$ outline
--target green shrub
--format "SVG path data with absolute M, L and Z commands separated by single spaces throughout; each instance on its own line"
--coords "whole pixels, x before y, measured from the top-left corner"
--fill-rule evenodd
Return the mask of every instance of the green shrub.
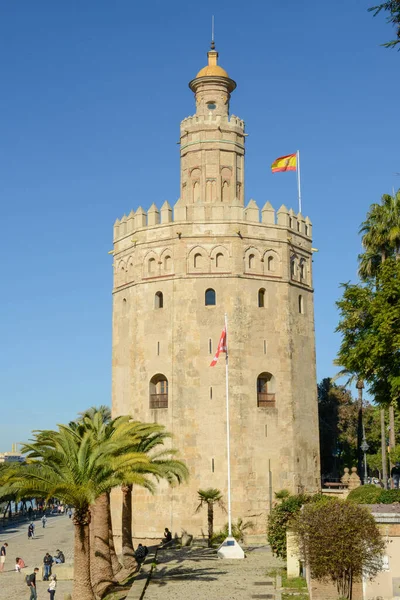
M 293 495 L 285 496 L 281 503 L 273 508 L 268 517 L 268 527 L 267 531 L 268 541 L 271 547 L 273 554 L 286 560 L 286 531 L 292 520 L 297 514 L 302 506 L 310 502 L 323 502 L 330 501 L 330 498 L 317 494 L 313 496 L 305 494 Z
M 390 504 L 396 502 L 400 502 L 400 489 L 393 489 L 389 490 L 381 490 L 379 495 L 378 498 L 377 503 L 386 504 Z
M 376 486 L 371 484 L 367 484 L 359 487 L 351 491 L 346 499 L 354 502 L 358 504 L 374 504 L 379 502 L 378 498 L 382 492 L 382 489 Z

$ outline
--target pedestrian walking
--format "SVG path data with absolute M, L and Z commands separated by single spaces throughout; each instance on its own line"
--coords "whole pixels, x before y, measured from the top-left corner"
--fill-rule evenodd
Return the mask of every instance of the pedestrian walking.
M 26 582 L 28 586 L 30 589 L 30 596 L 29 600 L 37 600 L 37 599 L 36 576 L 39 571 L 39 567 L 35 567 L 34 570 L 32 574 L 26 576 Z
M 33 523 L 29 524 L 28 529 L 28 540 L 33 538 L 34 530 L 33 524 L 31 524 Z
M 21 572 L 21 569 L 24 568 L 25 568 L 25 564 L 24 560 L 20 557 L 16 557 L 15 570 L 17 572 Z
M 42 520 L 42 527 L 44 528 L 46 527 L 47 519 L 46 515 L 44 514 L 42 517 L 41 522 Z
M 55 595 L 56 591 L 57 582 L 55 574 L 51 575 L 48 591 L 50 596 L 50 600 L 54 600 Z
M 5 542 L 1 547 L 0 552 L 0 572 L 3 572 L 6 559 L 6 555 L 7 551 L 8 543 Z
M 51 574 L 51 568 L 53 563 L 53 559 L 51 555 L 47 552 L 44 557 L 43 562 L 44 566 L 44 570 L 43 581 L 48 581 Z
M 72 516 L 72 510 L 70 507 L 68 510 L 68 516 L 71 520 Z
M 31 533 L 30 537 L 33 538 L 34 538 L 35 530 L 35 526 L 33 522 L 34 521 L 32 521 L 29 526 L 28 528 L 28 532 L 30 528 Z

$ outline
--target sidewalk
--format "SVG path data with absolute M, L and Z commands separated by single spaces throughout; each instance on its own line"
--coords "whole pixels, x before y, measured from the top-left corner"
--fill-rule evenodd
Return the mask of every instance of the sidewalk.
M 273 557 L 270 548 L 266 546 L 245 548 L 246 556 L 245 560 L 227 560 L 219 559 L 214 551 L 203 547 L 160 549 L 157 556 L 157 565 L 145 594 L 145 600 L 209 600 L 215 598 L 219 600 L 249 600 L 267 598 L 278 600 L 281 596 L 274 588 L 274 578 L 267 576 L 267 570 L 282 566 L 282 561 Z
M 27 535 L 28 522 L 0 531 L 0 543 L 8 542 L 5 571 L 0 574 L 0 600 L 22 600 L 29 597 L 29 591 L 25 581 L 26 574 L 32 573 L 35 567 L 40 567 L 40 572 L 37 581 L 38 600 L 48 600 L 49 596 L 47 591 L 48 583 L 41 581 L 41 570 L 43 563 L 43 557 L 47 551 L 53 556 L 58 548 L 64 552 L 67 561 L 72 560 L 73 556 L 73 544 L 74 530 L 72 521 L 66 516 L 60 515 L 50 515 L 44 529 L 40 520 L 34 521 L 35 527 L 35 538 L 29 541 Z M 56 597 L 60 600 L 64 597 L 64 593 L 72 593 L 72 581 L 59 581 L 57 587 Z M 19 573 L 15 572 L 15 560 L 17 556 L 22 557 L 26 564 L 26 568 Z

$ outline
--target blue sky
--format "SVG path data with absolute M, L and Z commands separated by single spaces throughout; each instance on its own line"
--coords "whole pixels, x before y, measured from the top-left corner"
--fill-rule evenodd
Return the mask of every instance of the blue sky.
M 115 219 L 137 207 L 176 201 L 179 193 L 179 154 L 177 144 L 180 120 L 194 112 L 193 96 L 186 85 L 206 62 L 212 13 L 215 17 L 217 46 L 221 64 L 239 84 L 231 100 L 231 111 L 245 120 L 247 133 L 246 200 L 254 198 L 261 207 L 268 199 L 277 209 L 282 203 L 297 208 L 295 173 L 272 175 L 269 167 L 274 158 L 301 149 L 303 213 L 310 216 L 314 227 L 314 273 L 318 379 L 335 373 L 332 363 L 339 344 L 335 303 L 340 294 L 339 283 L 355 279 L 360 248 L 358 229 L 370 204 L 400 185 L 400 164 L 398 115 L 400 53 L 379 47 L 393 35 L 383 16 L 374 19 L 367 9 L 373 0 L 338 0 L 331 2 L 289 0 L 285 2 L 223 0 L 194 3 L 173 0 L 141 3 L 130 0 L 70 0 L 66 2 L 20 0 L 0 3 L 0 51 L 2 59 L 0 162 L 1 167 L 2 277 L 1 312 L 0 451 L 9 449 L 13 441 L 26 441 L 32 429 L 51 427 L 74 418 L 77 412 L 93 405 L 110 402 L 111 372 L 111 299 L 112 277 L 112 226 Z

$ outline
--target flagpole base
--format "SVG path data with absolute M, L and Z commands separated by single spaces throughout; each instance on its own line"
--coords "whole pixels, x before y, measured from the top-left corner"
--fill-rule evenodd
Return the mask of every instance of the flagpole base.
M 217 554 L 219 558 L 228 559 L 244 559 L 245 555 L 243 550 L 237 541 L 232 536 L 228 536 L 221 545 L 218 549 Z

